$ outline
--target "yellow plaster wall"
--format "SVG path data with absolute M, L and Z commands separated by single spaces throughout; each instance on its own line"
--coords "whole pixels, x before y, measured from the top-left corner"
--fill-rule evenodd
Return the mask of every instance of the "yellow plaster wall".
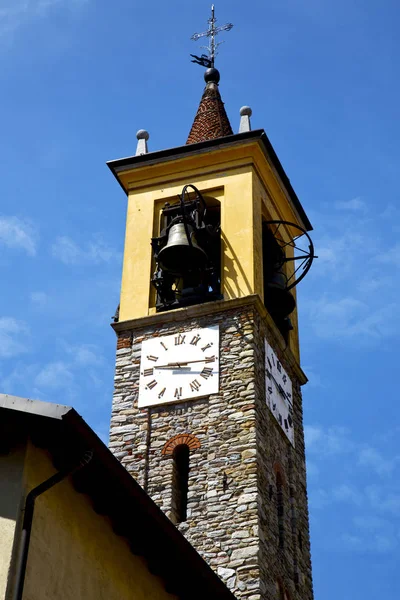
M 158 195 L 153 191 L 145 191 L 141 193 L 129 193 L 128 200 L 124 255 L 121 289 L 120 308 L 120 320 L 125 320 L 149 314 L 150 285 L 152 262 L 152 252 L 150 243 L 153 235 L 153 225 L 154 203 Z
M 154 267 L 150 242 L 151 237 L 158 234 L 158 214 L 165 201 L 174 201 L 181 192 L 184 185 L 189 182 L 196 186 L 204 194 L 217 197 L 221 204 L 222 284 L 222 293 L 226 299 L 235 298 L 254 293 L 252 175 L 250 166 L 238 166 L 234 165 L 218 174 L 191 173 L 190 179 L 184 172 L 179 181 L 166 182 L 142 188 L 136 188 L 129 192 L 120 308 L 120 321 L 146 316 L 151 313 L 150 290 L 150 281 Z
M 0 457 L 0 600 L 5 598 L 8 579 L 17 517 L 18 517 L 22 487 L 24 456 L 24 449 L 22 448 Z
M 75 491 L 67 479 L 37 498 L 28 561 L 23 600 L 43 600 L 47 598 L 54 600 L 151 600 L 172 600 L 176 597 L 167 594 L 160 579 L 150 574 L 144 561 L 131 553 L 126 542 L 114 533 L 107 518 L 96 514 L 92 508 L 88 497 Z M 49 457 L 42 451 L 30 445 L 28 449 L 25 470 L 26 491 L 30 490 L 55 472 Z
M 253 235 L 252 176 L 251 171 L 248 167 L 240 169 L 224 178 L 224 197 L 221 203 L 221 231 L 222 253 L 222 292 L 224 299 L 232 299 L 255 293 L 253 250 Z

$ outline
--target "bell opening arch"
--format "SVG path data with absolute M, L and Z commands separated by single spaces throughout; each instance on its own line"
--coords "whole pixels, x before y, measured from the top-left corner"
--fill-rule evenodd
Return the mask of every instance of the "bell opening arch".
M 193 184 L 188 184 L 183 187 L 181 194 L 156 206 L 155 231 L 151 243 L 153 252 L 152 289 L 150 296 L 150 307 L 160 312 L 221 299 L 221 236 L 220 232 L 221 216 L 220 202 L 212 196 L 202 194 Z

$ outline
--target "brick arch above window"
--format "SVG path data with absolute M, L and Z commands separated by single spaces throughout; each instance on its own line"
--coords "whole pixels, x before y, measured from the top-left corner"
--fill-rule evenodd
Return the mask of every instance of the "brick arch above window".
M 178 446 L 183 444 L 188 446 L 190 451 L 192 451 L 201 447 L 201 444 L 197 437 L 191 434 L 186 433 L 182 434 L 179 434 L 171 438 L 164 446 L 162 450 L 162 455 L 167 456 L 172 456 L 174 449 Z

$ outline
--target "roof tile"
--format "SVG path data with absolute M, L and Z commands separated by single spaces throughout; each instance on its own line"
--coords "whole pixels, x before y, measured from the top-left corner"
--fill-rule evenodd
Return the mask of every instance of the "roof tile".
M 232 135 L 233 132 L 218 89 L 218 84 L 211 82 L 207 84 L 201 99 L 198 110 L 188 137 L 186 144 L 189 144 L 206 141 L 217 138 Z

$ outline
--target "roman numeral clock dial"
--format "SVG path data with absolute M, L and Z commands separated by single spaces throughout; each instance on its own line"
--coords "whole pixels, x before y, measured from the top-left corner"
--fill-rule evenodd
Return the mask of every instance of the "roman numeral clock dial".
M 294 446 L 293 404 L 292 382 L 282 365 L 274 351 L 265 339 L 265 375 L 266 397 L 266 402 L 268 406 L 282 430 L 292 445 Z
M 209 395 L 219 392 L 219 326 L 210 327 L 187 331 L 183 331 L 172 335 L 155 337 L 143 341 L 141 353 L 139 396 L 138 407 L 144 407 L 167 403 L 177 402 Z

